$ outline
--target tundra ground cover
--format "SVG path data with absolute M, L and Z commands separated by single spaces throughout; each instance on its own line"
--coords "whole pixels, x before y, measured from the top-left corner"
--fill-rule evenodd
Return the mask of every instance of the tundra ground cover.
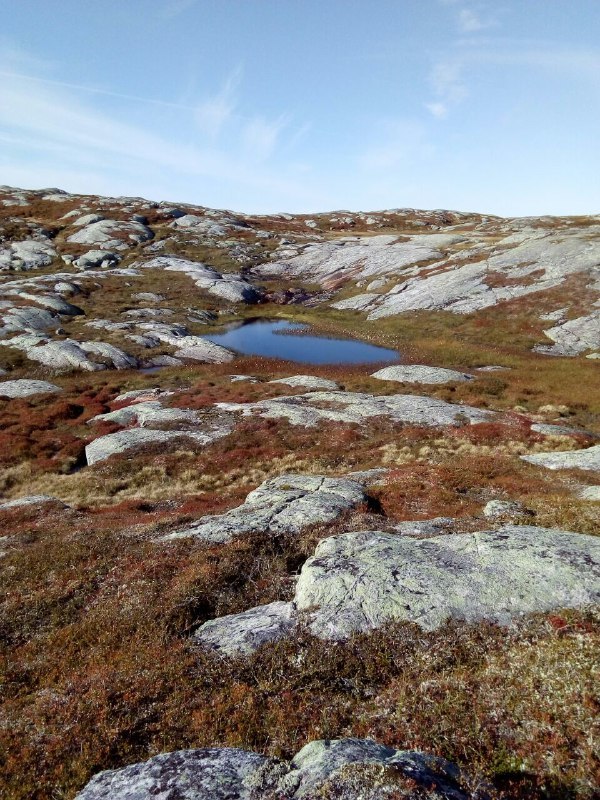
M 53 338 L 104 338 L 104 330 L 85 325 L 99 319 L 123 323 L 131 310 L 186 325 L 195 336 L 252 316 L 306 322 L 320 333 L 358 338 L 399 350 L 403 363 L 445 366 L 472 374 L 473 381 L 428 386 L 377 380 L 366 366 L 302 366 L 273 359 L 239 358 L 228 364 L 183 364 L 148 374 L 132 370 L 57 375 L 10 348 L 2 348 L 3 379 L 25 377 L 53 380 L 63 392 L 9 400 L 0 396 L 0 493 L 4 501 L 28 495 L 52 495 L 72 507 L 49 503 L 0 509 L 0 579 L 5 590 L 0 605 L 0 795 L 16 799 L 72 798 L 94 773 L 178 748 L 232 745 L 288 758 L 310 739 L 345 736 L 373 737 L 390 745 L 434 752 L 491 781 L 499 798 L 591 800 L 598 786 L 596 661 L 600 628 L 596 613 L 586 610 L 534 615 L 505 628 L 455 623 L 431 633 L 401 623 L 336 644 L 314 639 L 305 629 L 248 657 L 227 661 L 191 645 L 191 634 L 206 620 L 292 597 L 297 573 L 323 537 L 365 529 L 397 532 L 398 523 L 453 516 L 455 535 L 495 525 L 482 514 L 490 499 L 521 502 L 523 523 L 594 535 L 600 530 L 599 504 L 581 497 L 581 488 L 595 483 L 594 473 L 572 470 L 553 472 L 520 460 L 520 455 L 588 447 L 600 432 L 600 379 L 596 362 L 584 358 L 548 357 L 531 351 L 551 323 L 540 317 L 568 300 L 567 319 L 585 314 L 591 304 L 588 278 L 575 274 L 557 287 L 467 315 L 425 310 L 368 322 L 362 313 L 332 309 L 333 290 L 307 280 L 257 279 L 265 301 L 246 308 L 199 290 L 186 274 L 143 268 L 137 274 L 87 273 L 56 263 L 26 272 L 28 278 L 48 280 L 59 268 L 81 287 L 72 299 L 86 315 L 62 320 Z M 114 400 L 122 391 L 163 389 L 163 406 L 211 414 L 216 403 L 245 404 L 304 393 L 304 388 L 269 382 L 304 372 L 333 380 L 347 393 L 424 395 L 451 403 L 501 412 L 486 423 L 441 428 L 394 424 L 383 416 L 358 425 L 327 421 L 310 428 L 257 416 L 236 416 L 230 434 L 208 445 L 145 446 L 86 467 L 85 444 L 122 426 L 90 419 L 131 402 Z M 0 207 L 6 241 L 21 241 L 27 224 L 44 225 L 61 254 L 82 255 L 86 246 L 68 242 L 73 223 L 60 217 L 81 207 L 125 222 L 141 210 L 154 234 L 148 253 L 176 254 L 251 277 L 249 269 L 285 244 L 368 233 L 362 220 L 321 214 L 309 230 L 303 217 L 239 218 L 223 238 L 173 232 L 171 215 L 157 204 L 117 203 L 83 196 L 60 204 L 34 197 L 28 206 Z M 368 502 L 326 526 L 311 526 L 295 536 L 258 531 L 215 547 L 189 539 L 167 544 L 160 539 L 205 515 L 236 508 L 263 480 L 290 472 L 336 476 L 373 469 L 384 470 L 366 477 Z M 376 228 L 405 241 L 428 226 L 458 225 L 460 233 L 498 244 L 503 221 L 420 212 L 385 214 Z M 133 355 L 151 357 L 162 350 L 130 342 L 117 330 L 114 341 Z M 362 288 L 333 274 L 337 300 L 352 296 Z M 137 243 L 121 253 L 123 269 L 148 255 Z M 580 432 L 535 431 L 532 422 L 579 428 Z M 487 277 L 501 289 L 507 276 L 496 272 Z M 387 276 L 382 287 L 387 292 L 400 278 Z M 477 254 L 462 254 L 460 264 L 477 261 Z M 34 301 L 8 295 L 16 307 Z M 164 297 L 164 307 L 139 293 Z M 596 219 L 573 220 L 592 229 Z M 232 382 L 233 372 L 254 379 Z M 206 209 L 185 208 L 203 219 Z M 463 245 L 449 245 L 450 256 Z

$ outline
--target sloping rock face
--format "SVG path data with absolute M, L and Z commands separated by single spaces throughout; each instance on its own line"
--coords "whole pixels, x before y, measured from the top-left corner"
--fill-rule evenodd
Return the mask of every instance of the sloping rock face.
M 415 622 L 425 629 L 435 629 L 450 618 L 473 622 L 485 619 L 507 625 L 513 617 L 527 613 L 570 607 L 581 608 L 600 600 L 600 541 L 595 537 L 553 529 L 508 525 L 497 530 L 471 534 L 442 535 L 427 539 L 411 539 L 375 531 L 348 533 L 323 540 L 303 567 L 296 590 L 295 603 L 300 611 L 315 609 L 310 615 L 311 630 L 322 639 L 344 639 L 356 632 L 368 631 L 393 620 Z
M 535 350 L 549 355 L 562 356 L 575 356 L 589 350 L 600 350 L 600 309 L 589 314 L 563 323 L 544 331 L 545 335 L 553 341 L 555 345 L 538 345 Z
M 150 228 L 139 222 L 127 222 L 104 219 L 83 226 L 80 231 L 70 236 L 68 241 L 76 244 L 97 245 L 106 250 L 123 250 L 140 243 L 152 239 L 154 235 Z
M 341 800 L 380 800 L 398 798 L 413 800 L 425 797 L 422 793 L 426 789 L 429 800 L 484 800 L 487 796 L 483 788 L 465 788 L 474 783 L 455 766 L 443 759 L 422 752 L 397 750 L 368 739 L 343 739 L 314 741 L 306 745 L 289 763 L 267 758 L 254 753 L 234 748 L 212 748 L 165 753 L 144 762 L 116 770 L 103 772 L 94 777 L 75 800 L 145 800 L 150 797 L 171 800 L 314 800 L 319 797 Z
M 88 466 L 107 459 L 111 456 L 152 444 L 161 444 L 169 446 L 183 439 L 199 445 L 206 445 L 230 433 L 232 426 L 230 420 L 224 417 L 203 419 L 190 410 L 148 408 L 149 404 L 141 403 L 133 406 L 131 415 L 128 408 L 118 412 L 109 412 L 106 416 L 110 419 L 112 413 L 116 415 L 113 421 L 118 420 L 125 424 L 135 421 L 157 424 L 169 423 L 185 426 L 167 430 L 140 427 L 119 431 L 99 437 L 86 446 L 85 451 Z M 142 410 L 136 413 L 141 404 Z M 197 423 L 194 430 L 191 426 Z
M 287 474 L 267 481 L 248 495 L 244 504 L 224 514 L 203 517 L 191 526 L 166 536 L 165 540 L 194 537 L 213 543 L 225 543 L 237 536 L 255 531 L 289 532 L 295 533 L 310 525 L 332 521 L 342 513 L 363 502 L 365 498 L 363 487 L 358 482 L 341 478 Z
M 260 299 L 261 295 L 260 291 L 245 280 L 239 274 L 227 273 L 220 273 L 214 269 L 202 263 L 179 258 L 162 256 L 140 264 L 134 265 L 147 268 L 162 269 L 169 271 L 182 272 L 188 275 L 198 287 L 218 297 L 232 302 L 255 303 Z M 186 218 L 182 217 L 178 222 L 179 223 Z
M 368 394 L 337 391 L 318 391 L 310 393 L 274 398 L 247 404 L 218 403 L 217 407 L 233 412 L 242 412 L 244 416 L 257 415 L 269 418 L 284 418 L 294 425 L 313 426 L 324 420 L 352 423 L 362 423 L 373 417 L 382 416 L 400 423 L 429 426 L 474 424 L 491 420 L 497 417 L 493 413 L 464 405 L 456 405 L 434 398 L 409 395 L 376 396 Z

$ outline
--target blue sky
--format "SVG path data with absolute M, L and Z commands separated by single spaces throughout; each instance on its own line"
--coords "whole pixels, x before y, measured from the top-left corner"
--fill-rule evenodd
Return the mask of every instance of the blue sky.
M 74 192 L 142 196 L 254 212 L 385 209 L 395 207 L 446 208 L 510 215 L 600 213 L 600 0 L 204 0 L 4 0 L 0 38 L 0 183 L 33 188 L 57 186 Z

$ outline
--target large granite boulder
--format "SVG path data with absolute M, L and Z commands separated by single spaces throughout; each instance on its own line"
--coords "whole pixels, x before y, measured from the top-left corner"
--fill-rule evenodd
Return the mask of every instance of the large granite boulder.
M 368 739 L 346 738 L 346 739 L 311 741 L 288 763 L 236 748 L 211 748 L 164 753 L 143 762 L 120 769 L 102 772 L 95 776 L 74 800 L 229 800 L 356 800 L 401 800 L 486 800 L 486 791 L 447 760 L 421 752 L 397 750 Z
M 556 529 L 508 525 L 496 530 L 465 534 L 441 535 L 426 539 L 415 539 L 377 531 L 352 532 L 328 538 L 320 542 L 314 554 L 303 566 L 294 599 L 298 609 L 309 612 L 311 629 L 317 636 L 328 639 L 344 639 L 356 632 L 364 632 L 396 620 L 414 622 L 426 629 L 435 629 L 451 618 L 471 622 L 488 619 L 503 625 L 524 614 L 568 607 L 581 608 L 600 600 L 600 539 Z

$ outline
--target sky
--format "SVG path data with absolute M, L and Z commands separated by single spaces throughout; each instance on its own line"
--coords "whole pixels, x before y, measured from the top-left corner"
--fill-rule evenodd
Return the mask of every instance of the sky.
M 75 193 L 136 196 L 258 213 L 377 210 L 400 207 L 453 209 L 510 216 L 600 213 L 600 0 L 95 0 L 3 0 L 0 39 L 0 184 L 31 188 L 59 187 Z

